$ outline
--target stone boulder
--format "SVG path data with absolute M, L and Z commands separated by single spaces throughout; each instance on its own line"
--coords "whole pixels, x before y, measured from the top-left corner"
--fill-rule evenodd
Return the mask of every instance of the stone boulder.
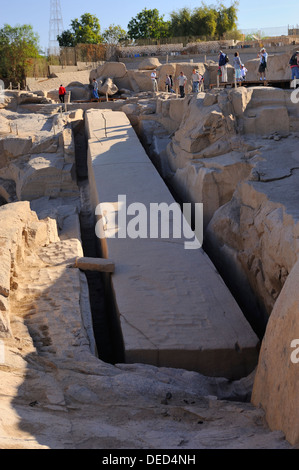
M 205 85 L 209 85 L 211 84 L 216 85 L 217 83 L 217 76 L 219 67 L 217 63 L 213 63 L 209 62 L 206 66 L 207 73 L 205 76 Z M 232 83 L 233 81 L 234 83 L 234 69 L 231 64 L 228 64 L 227 68 L 228 78 L 228 82 Z M 221 81 L 221 76 L 220 78 L 220 83 Z
M 147 57 L 149 58 L 145 58 L 139 65 L 138 69 L 141 70 L 154 70 L 161 66 L 160 60 L 155 57 Z
M 299 412 L 298 401 L 299 379 L 299 326 L 298 315 L 299 293 L 298 289 L 299 277 L 299 262 L 297 262 L 290 274 L 273 309 L 262 345 L 252 396 L 252 403 L 256 406 L 262 406 L 266 414 L 267 423 L 272 430 L 280 430 L 284 432 L 288 441 L 294 445 L 299 445 Z
M 87 101 L 91 99 L 91 90 L 90 86 L 77 81 L 68 84 L 65 91 L 69 92 L 71 97 L 72 101 L 82 100 Z
M 268 60 L 268 67 L 266 73 L 267 78 L 274 80 L 282 80 L 291 79 L 291 73 L 289 65 L 289 61 L 292 53 L 269 55 Z M 246 62 L 245 65 L 248 71 L 247 76 L 247 80 L 258 80 L 259 78 L 258 68 L 259 68 L 260 59 L 256 58 Z
M 98 90 L 100 95 L 107 95 L 112 96 L 118 93 L 118 88 L 113 81 L 112 78 L 105 78 L 101 77 L 97 79 L 97 81 L 99 86 Z
M 234 110 L 239 122 L 239 127 L 242 132 L 246 134 L 263 135 L 269 135 L 272 133 L 277 132 L 285 136 L 289 134 L 290 130 L 290 118 L 289 111 L 286 104 L 286 98 L 284 90 L 279 88 L 265 87 L 249 87 L 251 88 L 240 87 L 239 89 L 235 89 L 230 92 L 230 99 L 233 105 Z
M 119 79 L 125 77 L 126 73 L 127 73 L 127 69 L 125 64 L 121 62 L 106 62 L 106 63 L 102 65 L 96 69 L 92 70 L 90 74 L 90 84 L 94 78 L 97 79 L 100 77 L 105 78 L 110 78 L 114 79 L 117 78 Z

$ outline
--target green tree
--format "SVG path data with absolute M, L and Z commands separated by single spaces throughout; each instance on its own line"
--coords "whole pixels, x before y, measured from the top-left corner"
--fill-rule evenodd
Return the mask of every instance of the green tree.
M 229 8 L 220 3 L 216 6 L 209 6 L 203 2 L 202 2 L 201 6 L 191 10 L 188 8 L 183 8 L 177 11 L 173 11 L 170 15 L 171 21 L 170 29 L 174 37 L 183 36 L 203 36 L 210 39 L 221 39 L 226 33 L 237 30 L 237 21 L 238 1 L 234 1 Z
M 238 20 L 237 14 L 239 3 L 237 0 L 231 6 L 227 8 L 223 4 L 219 4 L 217 11 L 218 15 L 216 33 L 219 39 L 223 37 L 225 33 L 237 29 L 237 18 Z
M 191 28 L 192 22 L 192 11 L 188 8 L 183 8 L 179 10 L 171 12 L 170 14 L 171 22 L 170 20 L 171 25 L 170 27 L 172 35 L 175 37 L 186 36 L 188 36 L 192 34 Z
M 208 38 L 214 38 L 216 33 L 217 25 L 217 19 L 218 15 L 216 9 L 208 6 L 202 2 L 202 6 L 194 9 L 191 19 L 191 26 L 192 34 L 196 36 L 204 36 Z
M 122 26 L 112 24 L 104 31 L 103 36 L 104 43 L 115 45 L 127 41 L 127 34 L 125 30 L 120 27 Z
M 58 42 L 60 47 L 74 47 L 75 43 L 75 37 L 73 32 L 69 30 L 64 30 L 61 35 L 57 37 Z
M 170 34 L 169 25 L 170 27 L 170 22 L 163 21 L 164 16 L 160 16 L 158 9 L 149 10 L 145 7 L 141 12 L 136 15 L 136 17 L 132 18 L 128 25 L 128 37 L 132 39 L 144 39 L 148 38 L 159 39 L 163 37 L 168 37 Z
M 78 20 L 77 18 L 71 21 L 71 29 L 65 31 L 59 36 L 57 38 L 60 47 L 74 46 L 78 44 L 96 44 L 101 43 L 103 39 L 101 35 L 100 30 L 101 30 L 99 21 L 96 16 L 89 13 L 85 13 Z
M 33 30 L 32 25 L 18 25 L 14 27 L 7 24 L 0 30 L 0 71 L 1 77 L 10 81 L 15 84 L 24 82 L 28 68 L 31 66 L 30 59 L 39 57 L 39 37 Z

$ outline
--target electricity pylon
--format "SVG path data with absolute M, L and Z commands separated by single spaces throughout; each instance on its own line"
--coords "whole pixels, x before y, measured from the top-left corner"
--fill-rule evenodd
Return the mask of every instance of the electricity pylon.
M 64 30 L 63 23 L 62 12 L 61 7 L 60 0 L 50 0 L 50 12 L 49 35 L 49 55 L 59 55 L 60 50 L 59 48 L 59 44 L 57 40 L 57 36 L 61 34 Z

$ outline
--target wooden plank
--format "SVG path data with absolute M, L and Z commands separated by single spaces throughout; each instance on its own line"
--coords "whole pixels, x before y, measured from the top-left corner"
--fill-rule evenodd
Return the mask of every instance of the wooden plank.
M 77 268 L 84 271 L 96 271 L 106 273 L 114 273 L 115 271 L 115 263 L 110 260 L 99 258 L 90 258 L 85 257 L 81 258 L 77 258 L 75 262 L 74 268 Z

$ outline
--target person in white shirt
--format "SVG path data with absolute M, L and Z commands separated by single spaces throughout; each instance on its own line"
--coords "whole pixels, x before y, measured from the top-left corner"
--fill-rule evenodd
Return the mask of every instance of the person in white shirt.
M 246 80 L 246 75 L 248 71 L 243 63 L 241 66 L 241 76 L 242 80 Z
M 179 87 L 180 93 L 180 97 L 183 98 L 185 97 L 185 87 L 187 82 L 187 78 L 182 71 L 180 74 L 178 78 Z
M 260 59 L 260 63 L 258 73 L 259 71 L 260 76 L 260 80 L 266 80 L 266 73 L 267 65 L 268 55 L 265 48 L 262 48 L 258 56 Z
M 152 74 L 151 72 L 151 76 L 153 91 L 156 92 L 158 91 L 157 76 L 156 70 L 153 70 Z
M 202 77 L 196 69 L 193 69 L 192 76 L 192 89 L 193 93 L 199 93 L 199 91 L 200 85 L 202 81 Z

